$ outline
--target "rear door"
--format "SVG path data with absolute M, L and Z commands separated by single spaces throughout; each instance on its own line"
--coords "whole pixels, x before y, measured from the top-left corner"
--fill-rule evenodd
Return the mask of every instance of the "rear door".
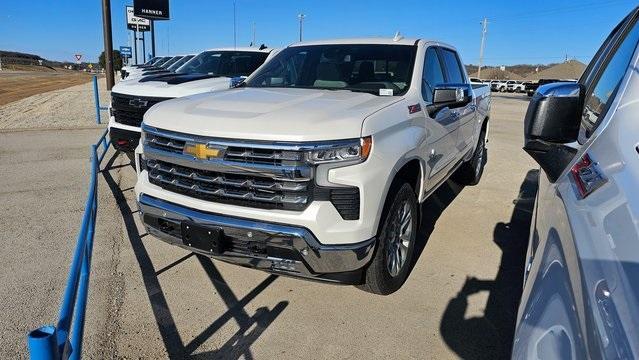
M 476 104 L 472 101 L 463 107 L 455 108 L 451 110 L 457 119 L 456 124 L 458 127 L 456 145 L 457 156 L 464 156 L 471 148 L 475 142 L 474 138 L 476 123 L 475 113 Z M 451 49 L 440 47 L 440 55 L 446 70 L 447 78 L 447 83 L 452 84 L 468 84 L 463 66 L 456 52 Z
M 444 108 L 431 117 L 428 113 L 427 106 L 433 102 L 433 91 L 435 87 L 446 83 L 446 76 L 444 68 L 435 46 L 427 47 L 425 52 L 422 76 L 421 92 L 422 96 L 421 101 L 426 123 L 425 125 L 427 142 L 427 148 L 425 149 L 428 153 L 424 155 L 430 170 L 427 181 L 430 187 L 438 183 L 448 172 L 455 165 L 454 161 L 457 157 L 457 133 L 458 121 L 456 113 L 448 108 Z

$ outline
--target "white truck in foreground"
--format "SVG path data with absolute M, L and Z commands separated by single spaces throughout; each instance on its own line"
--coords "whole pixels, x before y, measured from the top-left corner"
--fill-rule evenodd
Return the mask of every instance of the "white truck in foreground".
M 140 126 L 145 112 L 152 106 L 160 102 L 174 98 L 201 93 L 218 91 L 228 89 L 232 78 L 248 76 L 265 62 L 272 49 L 248 47 L 231 49 L 214 49 L 205 51 L 192 58 L 174 72 L 162 73 L 155 74 L 133 80 L 122 81 L 114 86 L 111 93 L 110 116 L 108 128 L 111 141 L 115 149 L 125 152 L 132 153 L 138 144 L 140 136 Z
M 301 278 L 360 285 L 364 290 L 386 295 L 400 288 L 410 272 L 420 220 L 420 204 L 453 174 L 460 184 L 478 184 L 487 159 L 486 146 L 491 95 L 487 86 L 471 85 L 455 49 L 440 42 L 395 37 L 339 40 L 296 43 L 280 51 L 240 85 L 227 91 L 190 96 L 163 102 L 151 108 L 144 116 L 141 145 L 136 149 L 138 180 L 135 189 L 142 220 L 149 234 L 170 243 L 238 265 Z

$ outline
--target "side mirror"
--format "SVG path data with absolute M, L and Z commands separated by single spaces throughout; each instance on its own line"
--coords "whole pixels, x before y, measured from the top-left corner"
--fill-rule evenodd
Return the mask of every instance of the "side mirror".
M 433 91 L 433 103 L 428 105 L 426 108 L 430 116 L 432 116 L 442 109 L 447 107 L 452 109 L 453 108 L 461 107 L 466 105 L 472 101 L 471 89 L 469 85 L 465 84 L 451 84 L 449 85 L 443 85 L 435 87 Z
M 234 88 L 238 87 L 245 81 L 247 77 L 245 76 L 238 76 L 240 77 L 235 77 L 231 78 L 229 84 L 229 88 Z
M 525 143 L 524 149 L 540 166 L 546 173 L 551 182 L 555 182 L 576 153 L 576 149 L 565 145 L 577 141 L 583 106 L 584 92 L 581 84 L 570 82 L 564 83 L 552 83 L 539 87 L 531 100 L 525 117 L 524 126 Z

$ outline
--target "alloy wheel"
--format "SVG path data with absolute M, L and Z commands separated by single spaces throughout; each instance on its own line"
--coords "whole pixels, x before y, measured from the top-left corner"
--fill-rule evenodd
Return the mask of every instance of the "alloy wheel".
M 406 263 L 409 246 L 412 239 L 412 227 L 413 216 L 410 205 L 407 200 L 401 203 L 396 212 L 393 216 L 390 234 L 387 240 L 386 266 L 389 273 L 392 277 L 396 277 L 401 271 Z

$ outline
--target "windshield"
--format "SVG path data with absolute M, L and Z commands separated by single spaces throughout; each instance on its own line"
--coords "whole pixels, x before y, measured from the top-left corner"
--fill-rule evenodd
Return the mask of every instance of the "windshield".
M 154 57 L 142 65 L 151 65 L 151 64 L 161 58 L 158 57 Z
M 167 70 L 171 71 L 175 71 L 183 65 L 188 61 L 194 57 L 194 55 L 186 55 L 171 65 L 167 67 Z
M 162 64 L 161 68 L 167 69 L 168 67 L 172 65 L 178 61 L 183 57 L 181 56 L 175 56 L 168 61 L 163 64 Z
M 206 51 L 199 54 L 194 57 L 175 72 L 182 74 L 191 73 L 210 74 L 210 75 L 231 77 L 240 76 L 248 76 L 260 66 L 264 62 L 269 53 L 261 52 L 235 51 Z
M 381 93 L 380 89 L 391 89 L 383 95 L 402 95 L 409 89 L 417 47 L 409 45 L 384 45 L 350 44 L 348 45 L 323 45 L 295 46 L 284 49 L 249 80 L 245 86 L 256 87 L 304 88 L 336 90 L 346 90 L 367 92 L 377 95 Z
M 172 58 L 170 57 L 162 57 L 152 64 L 152 66 L 157 67 L 161 66 L 162 65 L 166 62 Z

